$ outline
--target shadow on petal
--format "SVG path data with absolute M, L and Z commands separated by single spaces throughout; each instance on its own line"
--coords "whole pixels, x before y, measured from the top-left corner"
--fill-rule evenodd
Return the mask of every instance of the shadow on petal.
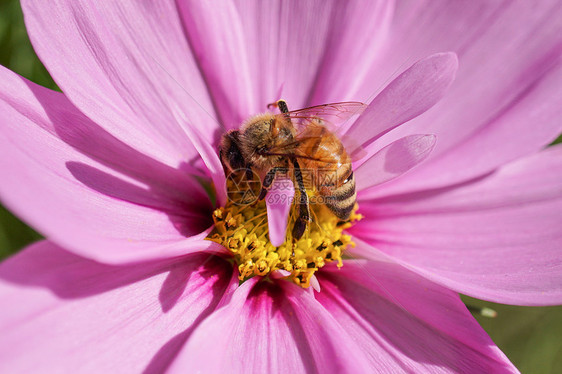
M 184 235 L 193 235 L 208 227 L 212 221 L 201 222 L 201 216 L 210 217 L 212 206 L 208 195 L 200 183 L 194 176 L 204 176 L 205 172 L 197 168 L 199 157 L 183 162 L 176 168 L 171 167 L 144 154 L 124 143 L 78 112 L 65 101 L 60 100 L 59 93 L 47 91 L 43 88 L 23 80 L 43 108 L 51 123 L 36 121 L 42 128 L 83 154 L 124 178 L 137 182 L 137 185 L 122 180 L 92 166 L 73 161 L 66 162 L 67 167 L 74 177 L 89 187 L 105 195 L 158 210 L 162 210 L 168 214 L 175 227 Z M 178 224 L 178 216 L 191 215 L 192 212 L 198 212 L 199 222 L 193 227 L 187 224 Z M 147 187 L 144 191 L 140 184 Z
M 183 235 L 187 237 L 198 234 L 212 225 L 210 206 L 205 202 L 200 206 L 192 206 L 185 202 L 181 203 L 174 199 L 171 199 L 149 187 L 148 189 L 124 180 L 88 165 L 78 162 L 66 162 L 67 168 L 76 179 L 88 187 L 98 192 L 111 197 L 160 211 L 166 213 L 175 228 Z

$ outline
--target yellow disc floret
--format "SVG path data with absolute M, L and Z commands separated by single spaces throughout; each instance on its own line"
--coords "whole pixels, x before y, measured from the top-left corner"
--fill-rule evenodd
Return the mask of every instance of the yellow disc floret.
M 298 240 L 293 239 L 291 233 L 292 226 L 297 216 L 298 209 L 293 205 L 289 218 L 289 223 L 285 242 L 279 247 L 273 246 L 269 240 L 268 233 L 268 226 L 265 200 L 249 202 L 231 198 L 235 195 L 229 193 L 230 198 L 226 205 L 214 211 L 213 216 L 215 227 L 207 239 L 214 241 L 224 246 L 231 252 L 238 267 L 240 281 L 245 280 L 254 276 L 266 276 L 276 270 L 282 270 L 287 272 L 287 278 L 303 287 L 309 287 L 311 278 L 315 272 L 330 262 L 334 261 L 338 263 L 338 267 L 342 267 L 342 254 L 349 245 L 354 246 L 350 236 L 342 232 L 362 217 L 354 212 L 358 209 L 356 205 L 348 221 L 342 222 L 323 204 L 311 204 L 310 208 L 312 220 L 303 236 Z M 227 184 L 229 192 L 241 186 L 228 179 Z

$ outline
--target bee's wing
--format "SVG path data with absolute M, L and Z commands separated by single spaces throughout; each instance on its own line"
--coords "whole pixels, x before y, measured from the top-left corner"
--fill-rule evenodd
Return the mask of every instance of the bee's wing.
M 359 142 L 344 135 L 345 131 L 365 109 L 367 105 L 360 102 L 339 102 L 335 103 L 321 105 L 300 109 L 276 115 L 282 118 L 289 118 L 297 131 L 294 142 L 282 145 L 271 152 L 283 152 L 283 148 L 288 148 L 295 144 L 304 140 L 314 138 L 310 134 L 321 132 L 310 131 L 312 127 L 324 127 L 337 136 L 340 140 L 354 161 L 362 157 L 361 148 Z M 306 154 L 292 154 L 290 155 L 299 158 L 307 158 Z M 327 160 L 317 160 L 319 161 L 328 162 Z
M 322 124 L 332 132 L 337 134 L 341 134 L 343 129 L 347 128 L 353 122 L 352 119 L 362 113 L 368 105 L 360 102 L 339 102 L 315 106 L 291 111 L 285 114 L 280 114 L 290 117 L 293 124 L 298 130 L 312 124 Z

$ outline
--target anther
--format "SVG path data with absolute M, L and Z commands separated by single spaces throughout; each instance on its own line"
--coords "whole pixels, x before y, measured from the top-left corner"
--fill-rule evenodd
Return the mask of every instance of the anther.
M 216 220 L 222 220 L 223 214 L 223 210 L 222 208 L 218 208 L 213 211 L 213 218 Z
M 237 222 L 235 218 L 233 217 L 229 217 L 231 218 L 227 220 L 225 225 L 227 229 L 231 229 L 237 226 Z
M 267 274 L 269 271 L 269 267 L 266 261 L 264 260 L 259 260 L 257 264 L 256 263 L 256 267 L 258 274 L 258 275 L 262 276 Z
M 315 249 L 318 251 L 322 251 L 328 247 L 329 246 L 329 242 L 325 240 Z
M 291 274 L 285 278 L 303 287 L 308 287 L 314 274 L 329 262 L 337 262 L 338 266 L 342 265 L 341 254 L 347 247 L 354 245 L 350 236 L 343 233 L 343 229 L 350 226 L 360 216 L 353 212 L 345 225 L 338 225 L 338 219 L 322 204 L 310 205 L 312 223 L 298 240 L 288 233 L 287 241 L 278 247 L 274 247 L 268 239 L 268 226 L 265 200 L 258 201 L 251 205 L 238 204 L 241 202 L 229 200 L 226 206 L 215 210 L 212 215 L 215 225 L 214 229 L 207 239 L 211 240 L 223 245 L 229 250 L 238 266 L 239 278 L 242 281 L 255 276 L 265 276 L 277 270 L 282 270 Z M 292 208 L 289 218 L 289 222 L 294 222 L 299 215 L 299 207 L 297 203 Z M 240 185 L 234 185 L 233 180 L 227 179 L 227 185 L 228 191 L 233 191 Z M 242 194 L 236 195 L 230 195 L 242 198 Z

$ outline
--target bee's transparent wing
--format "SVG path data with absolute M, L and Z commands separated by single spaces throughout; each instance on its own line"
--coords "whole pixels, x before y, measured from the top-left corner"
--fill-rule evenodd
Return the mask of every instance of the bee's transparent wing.
M 321 105 L 290 111 L 289 113 L 280 115 L 289 116 L 295 127 L 299 130 L 303 127 L 319 123 L 325 126 L 332 132 L 341 135 L 343 130 L 350 126 L 359 114 L 360 115 L 368 105 L 360 102 L 339 102 Z
M 367 105 L 360 102 L 337 102 L 300 109 L 276 115 L 282 118 L 289 118 L 297 131 L 294 142 L 284 145 L 284 147 L 289 147 L 302 140 L 311 138 L 310 133 L 320 133 L 320 132 L 310 131 L 312 127 L 324 127 L 337 136 L 353 159 L 360 158 L 362 154 L 360 145 L 358 141 L 345 136 L 345 132 L 355 120 L 365 109 Z M 293 155 L 299 157 L 306 157 L 306 155 Z M 276 151 L 283 151 L 279 149 Z M 327 160 L 321 160 L 327 162 Z

